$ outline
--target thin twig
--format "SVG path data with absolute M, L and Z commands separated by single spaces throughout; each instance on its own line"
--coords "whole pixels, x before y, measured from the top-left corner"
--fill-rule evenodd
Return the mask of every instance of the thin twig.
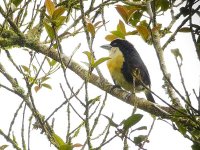
M 107 93 L 106 91 L 105 96 L 100 109 L 98 112 L 98 114 L 94 121 L 94 123 L 91 129 L 91 134 L 92 134 L 98 123 L 98 119 L 99 120 L 104 107 L 105 107 L 105 103 L 107 99 Z M 96 110 L 96 109 L 95 108 L 95 110 Z
M 145 139 L 142 144 L 141 148 L 142 148 L 144 147 L 145 143 L 149 142 L 148 141 L 148 139 L 153 129 L 156 119 L 157 118 L 153 118 L 153 121 L 150 128 L 148 133 Z M 139 150 L 140 150 L 140 148 L 138 149 Z
M 12 144 L 13 147 L 17 150 L 22 150 L 14 140 L 13 140 L 8 136 L 0 129 L 0 135 L 2 135 L 8 142 Z
M 199 89 L 199 95 L 197 95 L 195 90 L 193 88 L 193 92 L 196 98 L 198 103 L 198 108 L 197 106 L 199 115 L 200 113 L 200 87 Z
M 27 146 L 28 144 L 28 150 L 30 150 L 30 144 L 31 142 L 30 141 L 31 137 L 30 139 L 31 135 L 31 131 L 32 123 L 33 115 L 31 115 L 29 119 L 28 133 L 28 141 Z
M 192 11 L 191 15 L 184 19 L 182 22 L 177 28 L 174 32 L 165 43 L 162 47 L 162 48 L 164 51 L 170 42 L 171 44 L 171 40 L 172 42 L 173 40 L 180 29 L 188 22 L 191 17 L 192 16 L 200 9 L 200 5 L 193 11 Z
M 22 117 L 22 121 L 21 134 L 22 144 L 23 150 L 26 150 L 26 144 L 24 134 L 24 130 L 25 116 L 26 109 L 26 105 L 25 103 Z
M 11 20 L 9 16 L 7 16 L 7 15 L 4 11 L 2 7 L 0 5 L 0 12 L 2 15 L 8 22 L 18 36 L 21 37 L 21 40 L 25 39 L 24 38 L 24 36 L 18 28 L 15 23 Z
M 8 135 L 9 137 L 12 130 L 13 124 L 14 126 L 15 121 L 20 109 L 21 109 L 23 104 L 24 104 L 24 101 L 22 101 L 19 106 L 15 113 L 14 114 L 12 121 L 11 121 L 8 133 Z
M 94 150 L 98 150 L 102 148 L 104 146 L 110 142 L 119 135 L 116 134 L 109 139 L 103 143 L 98 147 L 93 149 Z

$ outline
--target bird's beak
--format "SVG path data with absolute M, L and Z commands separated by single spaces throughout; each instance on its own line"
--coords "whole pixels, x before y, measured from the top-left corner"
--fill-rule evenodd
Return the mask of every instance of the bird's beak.
M 109 50 L 111 50 L 112 46 L 110 44 L 99 46 L 102 48 Z

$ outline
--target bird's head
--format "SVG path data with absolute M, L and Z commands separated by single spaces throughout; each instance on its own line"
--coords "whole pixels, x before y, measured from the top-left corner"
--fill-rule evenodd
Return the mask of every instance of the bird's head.
M 126 54 L 133 50 L 134 48 L 132 44 L 126 40 L 120 39 L 116 39 L 114 40 L 109 44 L 100 46 L 102 47 L 100 48 L 102 48 L 113 51 L 119 50 L 124 54 Z

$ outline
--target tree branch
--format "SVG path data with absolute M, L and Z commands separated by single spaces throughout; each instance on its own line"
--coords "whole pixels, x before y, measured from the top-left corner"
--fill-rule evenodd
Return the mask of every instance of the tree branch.
M 145 111 L 150 113 L 164 118 L 168 118 L 168 117 L 165 113 L 161 111 L 156 107 L 153 105 L 156 105 L 152 103 L 146 100 L 146 99 L 135 97 L 135 99 L 133 95 L 130 96 L 130 93 L 121 89 L 116 89 L 112 90 L 114 86 L 105 79 L 106 78 L 102 79 L 98 76 L 94 74 L 91 74 L 89 81 L 92 84 L 105 91 L 115 97 L 123 101 L 124 102 L 133 106 L 137 103 L 137 107 Z M 54 49 L 53 48 L 49 49 L 49 47 L 38 43 L 26 37 L 24 41 L 23 41 L 13 32 L 8 32 L 14 34 L 11 36 L 12 35 L 8 36 L 12 39 L 9 39 L 9 45 L 5 45 L 7 44 L 2 40 L 4 39 L 0 39 L 0 46 L 3 47 L 11 46 L 11 44 L 15 45 L 18 44 L 18 46 L 22 47 L 26 47 L 34 51 L 45 55 L 57 61 L 58 62 L 60 62 L 59 53 Z M 80 65 L 69 57 L 64 54 L 61 54 L 62 62 L 71 70 L 81 78 L 84 80 L 86 79 L 88 75 L 88 71 L 85 69 Z M 164 110 L 170 114 L 171 114 L 175 111 L 172 109 L 167 107 L 157 106 Z M 6 35 L 6 32 L 2 34 Z M 128 99 L 126 98 L 129 97 Z
M 153 45 L 156 51 L 157 56 L 159 61 L 160 67 L 161 70 L 165 79 L 165 83 L 164 83 L 167 89 L 168 94 L 172 101 L 172 104 L 175 106 L 181 107 L 180 101 L 179 100 L 176 96 L 173 89 L 175 89 L 173 85 L 170 80 L 169 73 L 167 72 L 167 68 L 165 62 L 163 52 L 163 50 L 161 46 L 160 40 L 160 36 L 159 31 L 155 29 L 153 32 L 150 27 L 151 38 L 152 36 Z M 153 23 L 153 27 L 155 28 L 156 24 L 156 17 L 155 19 L 150 3 L 149 5 L 150 1 L 148 1 L 147 6 L 148 11 L 150 18 Z
M 11 143 L 16 150 L 22 150 L 14 140 L 13 140 L 8 136 L 0 129 L 0 135 L 2 135 L 7 141 Z

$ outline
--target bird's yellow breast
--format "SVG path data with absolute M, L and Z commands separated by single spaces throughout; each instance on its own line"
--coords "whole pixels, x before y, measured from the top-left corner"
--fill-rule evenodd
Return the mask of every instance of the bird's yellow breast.
M 115 51 L 110 53 L 110 58 L 112 58 L 107 61 L 107 66 L 112 76 L 116 73 L 118 74 L 121 73 L 121 70 L 124 60 L 123 54 L 118 50 Z
M 110 54 L 109 57 L 112 58 L 107 61 L 107 66 L 112 77 L 115 82 L 123 88 L 129 91 L 132 91 L 133 87 L 132 88 L 132 84 L 128 83 L 125 79 L 123 74 L 122 73 L 122 69 L 124 61 L 125 61 L 122 53 L 118 48 L 113 48 L 110 50 Z

